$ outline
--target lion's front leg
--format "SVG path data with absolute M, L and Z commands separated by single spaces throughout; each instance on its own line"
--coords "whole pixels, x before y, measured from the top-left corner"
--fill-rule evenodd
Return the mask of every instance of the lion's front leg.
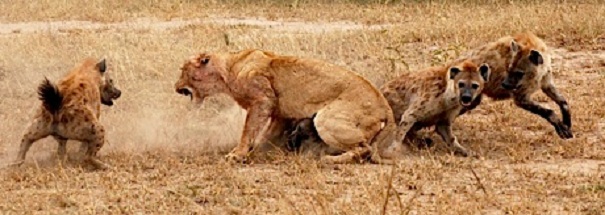
M 255 105 L 250 109 L 249 108 L 240 142 L 226 157 L 227 160 L 231 162 L 241 162 L 245 160 L 251 148 L 253 148 L 272 138 L 278 131 L 281 127 L 282 120 L 274 119 L 270 116 L 273 111 L 273 107 L 272 102 L 267 101 L 262 103 L 263 104 Z

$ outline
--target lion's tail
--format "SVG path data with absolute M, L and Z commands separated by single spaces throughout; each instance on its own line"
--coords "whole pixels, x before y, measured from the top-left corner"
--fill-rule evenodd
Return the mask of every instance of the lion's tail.
M 371 142 L 372 148 L 370 159 L 373 162 L 383 164 L 394 164 L 394 162 L 391 158 L 387 159 L 383 158 L 382 156 L 384 149 L 389 147 L 393 144 L 397 144 L 393 141 L 396 139 L 397 126 L 393 117 L 388 117 L 384 125 L 385 125 L 376 135 Z
M 38 87 L 38 92 L 39 98 L 43 103 L 44 108 L 50 112 L 50 113 L 55 114 L 62 108 L 63 96 L 60 92 L 57 86 L 52 83 L 46 78 L 45 79 Z

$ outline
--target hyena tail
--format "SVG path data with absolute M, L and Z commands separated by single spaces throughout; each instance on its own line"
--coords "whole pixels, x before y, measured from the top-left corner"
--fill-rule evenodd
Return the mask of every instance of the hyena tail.
M 394 118 L 390 117 L 384 123 L 384 127 L 376 134 L 371 142 L 372 150 L 370 157 L 370 161 L 375 163 L 384 164 L 393 164 L 396 162 L 390 158 L 386 159 L 382 157 L 383 153 L 384 153 L 386 148 L 390 148 L 392 144 L 398 144 L 394 141 L 396 138 L 397 126 L 396 126 Z M 393 153 L 389 153 L 387 157 L 391 157 Z
M 43 103 L 44 108 L 50 112 L 50 113 L 55 114 L 62 108 L 63 95 L 62 95 L 57 87 L 57 86 L 52 83 L 45 77 L 45 80 L 40 84 L 38 88 L 38 92 L 39 98 Z

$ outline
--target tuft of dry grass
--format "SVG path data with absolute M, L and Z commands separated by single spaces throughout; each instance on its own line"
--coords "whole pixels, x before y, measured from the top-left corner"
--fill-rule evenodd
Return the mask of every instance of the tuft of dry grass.
M 35 143 L 23 167 L 0 170 L 0 211 L 7 213 L 101 213 L 302 214 L 598 214 L 604 211 L 605 143 L 605 88 L 605 5 L 600 1 L 356 1 L 184 1 L 82 1 L 62 2 L 46 0 L 0 2 L 0 55 L 0 121 L 0 166 L 14 160 L 21 135 L 39 102 L 35 97 L 35 88 L 45 76 L 57 80 L 84 57 L 105 57 L 123 94 L 113 107 L 103 107 L 101 121 L 106 126 L 108 142 L 100 152 L 101 159 L 115 166 L 115 170 L 92 171 L 76 162 L 76 154 L 64 167 L 55 162 L 56 143 L 50 138 Z M 249 48 L 267 49 L 279 53 L 322 59 L 355 70 L 378 86 L 402 72 L 410 72 L 455 58 L 459 53 L 502 36 L 526 30 L 539 34 L 554 50 L 556 83 L 572 107 L 574 139 L 562 141 L 546 121 L 516 107 L 509 101 L 486 101 L 475 110 L 456 121 L 454 131 L 462 144 L 482 155 L 482 159 L 461 158 L 450 155 L 439 138 L 430 132 L 424 133 L 438 144 L 433 150 L 413 150 L 397 165 L 319 165 L 313 153 L 287 153 L 276 143 L 259 152 L 248 165 L 227 165 L 222 156 L 237 143 L 246 113 L 224 96 L 214 97 L 198 107 L 174 92 L 173 85 L 179 74 L 178 68 L 190 54 L 203 51 L 233 51 Z M 541 92 L 534 96 L 550 108 L 558 109 Z M 70 152 L 74 155 L 77 144 L 69 142 Z

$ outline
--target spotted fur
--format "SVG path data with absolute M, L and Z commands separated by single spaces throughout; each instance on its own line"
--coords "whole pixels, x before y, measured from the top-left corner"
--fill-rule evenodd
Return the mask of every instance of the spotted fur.
M 101 104 L 112 106 L 114 100 L 120 97 L 121 91 L 115 87 L 109 73 L 106 70 L 105 60 L 97 61 L 91 58 L 87 58 L 78 66 L 73 69 L 56 85 L 45 79 L 38 88 L 39 97 L 42 102 L 32 122 L 28 127 L 22 139 L 16 165 L 21 165 L 25 160 L 26 154 L 33 143 L 40 139 L 51 136 L 58 142 L 58 153 L 60 158 L 64 159 L 66 154 L 66 144 L 69 139 L 81 141 L 81 152 L 85 153 L 86 159 L 98 168 L 107 168 L 107 165 L 96 158 L 96 154 L 105 143 L 105 129 L 99 122 Z
M 382 92 L 392 108 L 395 119 L 398 123 L 398 141 L 402 142 L 406 139 L 417 142 L 416 131 L 424 127 L 435 126 L 437 132 L 448 145 L 463 156 L 467 156 L 471 153 L 459 144 L 457 139 L 452 133 L 451 126 L 462 108 L 469 105 L 480 96 L 490 72 L 489 66 L 485 64 L 478 66 L 470 61 L 464 61 L 453 65 L 432 67 L 415 72 L 406 73 L 388 82 L 381 87 Z
M 529 32 L 525 32 L 510 36 L 503 37 L 495 41 L 479 47 L 468 52 L 454 62 L 469 59 L 477 64 L 482 63 L 488 63 L 492 69 L 492 74 L 483 91 L 484 94 L 495 100 L 505 100 L 512 99 L 517 106 L 540 116 L 548 121 L 552 125 L 559 136 L 564 139 L 573 138 L 573 134 L 571 128 L 572 124 L 570 107 L 567 101 L 555 86 L 552 71 L 552 61 L 550 51 L 544 42 L 537 36 Z M 531 99 L 531 95 L 540 90 L 543 92 L 552 100 L 558 104 L 562 114 L 562 119 L 558 117 L 554 111 L 539 104 Z M 480 101 L 478 101 L 462 110 L 461 114 L 473 109 L 477 106 Z

